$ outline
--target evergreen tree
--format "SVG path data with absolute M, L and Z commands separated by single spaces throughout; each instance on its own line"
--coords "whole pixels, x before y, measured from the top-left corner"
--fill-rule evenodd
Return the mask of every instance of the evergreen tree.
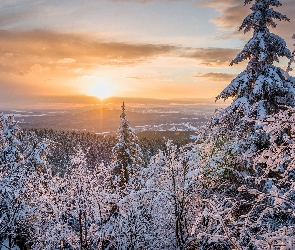
M 247 16 L 240 27 L 245 33 L 253 29 L 253 36 L 246 44 L 243 49 L 231 63 L 231 65 L 250 59 L 246 69 L 235 78 L 216 98 L 221 99 L 233 98 L 233 102 L 226 110 L 230 113 L 225 113 L 219 118 L 222 120 L 229 118 L 234 118 L 237 122 L 246 117 L 263 120 L 266 116 L 277 112 L 283 108 L 282 106 L 295 106 L 294 95 L 294 87 L 292 83 L 285 79 L 283 70 L 273 65 L 274 62 L 279 62 L 279 58 L 284 56 L 288 58 L 292 57 L 291 52 L 287 49 L 285 41 L 280 37 L 270 32 L 269 27 L 276 27 L 275 19 L 289 21 L 287 17 L 278 12 L 274 11 L 272 7 L 277 7 L 282 5 L 278 0 L 255 0 L 251 8 L 252 13 Z M 245 0 L 245 5 L 254 1 L 252 0 Z
M 230 65 L 249 59 L 248 67 L 241 73 L 216 97 L 220 99 L 234 98 L 230 106 L 216 114 L 207 130 L 199 141 L 203 147 L 201 156 L 203 168 L 203 172 L 208 179 L 208 186 L 214 196 L 205 200 L 206 208 L 196 221 L 206 226 L 198 236 L 200 240 L 197 244 L 200 249 L 219 249 L 221 241 L 224 249 L 288 249 L 292 249 L 295 219 L 294 214 L 294 180 L 293 176 L 294 168 L 294 148 L 293 135 L 294 125 L 292 121 L 295 103 L 294 98 L 294 83 L 287 77 L 282 69 L 274 65 L 283 55 L 291 60 L 292 55 L 288 49 L 283 39 L 269 31 L 269 27 L 276 28 L 275 19 L 289 21 L 287 17 L 271 8 L 282 6 L 278 0 L 245 0 L 245 4 L 253 3 L 251 8 L 252 13 L 247 16 L 240 27 L 245 33 L 253 29 L 253 36 Z
M 142 184 L 142 181 L 140 175 L 141 170 L 144 165 L 143 157 L 140 146 L 138 144 L 138 138 L 134 133 L 131 127 L 129 122 L 126 118 L 125 109 L 125 105 L 123 101 L 122 110 L 122 114 L 120 115 L 121 121 L 118 131 L 117 142 L 113 149 L 112 171 L 113 177 L 113 185 L 118 187 L 120 189 L 126 191 L 127 186 L 135 190 L 139 190 Z
M 245 5 L 254 2 L 251 8 L 252 13 L 247 16 L 240 27 L 240 30 L 247 32 L 253 29 L 253 36 L 246 44 L 243 49 L 231 63 L 231 65 L 249 59 L 249 62 L 245 70 L 241 73 L 218 95 L 216 99 L 222 99 L 233 98 L 231 105 L 217 114 L 212 121 L 211 128 L 214 132 L 211 137 L 216 137 L 211 141 L 215 142 L 211 145 L 214 150 L 227 152 L 225 157 L 230 164 L 231 171 L 228 167 L 225 174 L 230 178 L 243 179 L 243 172 L 251 172 L 252 161 L 250 156 L 245 158 L 245 154 L 250 155 L 254 152 L 267 148 L 270 144 L 268 135 L 263 129 L 261 122 L 265 120 L 267 116 L 276 114 L 288 108 L 295 106 L 295 94 L 294 83 L 284 76 L 284 71 L 280 68 L 274 65 L 274 62 L 278 62 L 280 57 L 284 56 L 288 58 L 292 57 L 291 52 L 287 49 L 285 41 L 280 37 L 270 32 L 269 27 L 276 27 L 275 19 L 289 21 L 285 15 L 275 11 L 272 7 L 277 7 L 282 5 L 278 0 L 245 0 Z M 223 161 L 219 159 L 213 163 L 219 168 L 224 169 Z

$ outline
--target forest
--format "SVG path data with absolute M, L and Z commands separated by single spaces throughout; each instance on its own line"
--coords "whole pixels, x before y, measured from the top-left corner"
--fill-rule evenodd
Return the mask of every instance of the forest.
M 216 111 L 208 123 L 198 128 L 196 141 L 191 142 L 160 139 L 138 139 L 124 111 L 129 107 L 123 103 L 117 137 L 104 137 L 88 133 L 70 132 L 41 129 L 22 130 L 13 116 L 0 116 L 0 249 L 19 250 L 31 249 L 40 250 L 82 249 L 121 250 L 149 249 L 190 250 L 295 250 L 295 244 L 295 134 L 295 79 L 289 75 L 295 54 L 288 49 L 284 40 L 269 30 L 276 27 L 276 21 L 290 21 L 288 17 L 274 10 L 282 4 L 277 0 L 244 0 L 246 6 L 251 5 L 251 12 L 244 20 L 239 30 L 254 33 L 237 56 L 232 60 L 231 66 L 247 60 L 247 66 L 215 99 L 233 100 L 228 107 Z M 288 60 L 285 70 L 278 66 L 280 56 Z

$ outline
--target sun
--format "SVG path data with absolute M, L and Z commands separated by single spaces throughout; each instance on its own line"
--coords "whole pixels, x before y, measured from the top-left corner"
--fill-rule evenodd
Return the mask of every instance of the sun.
M 89 91 L 88 91 L 90 95 L 98 97 L 100 99 L 104 99 L 111 96 L 113 93 L 113 86 L 111 84 L 104 82 L 100 81 L 100 82 L 92 84 L 89 89 Z

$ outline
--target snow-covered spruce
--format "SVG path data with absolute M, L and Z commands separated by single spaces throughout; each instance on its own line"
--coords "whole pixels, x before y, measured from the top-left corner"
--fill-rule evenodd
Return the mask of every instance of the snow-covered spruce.
M 251 8 L 252 12 L 244 20 L 240 28 L 247 32 L 253 29 L 253 36 L 246 44 L 243 49 L 231 63 L 231 65 L 249 59 L 247 68 L 241 73 L 217 96 L 217 100 L 222 99 L 233 98 L 233 102 L 226 110 L 232 114 L 239 112 L 237 123 L 242 117 L 250 117 L 254 119 L 264 119 L 266 115 L 276 113 L 280 110 L 282 105 L 295 106 L 294 95 L 294 87 L 293 83 L 285 79 L 283 70 L 273 65 L 274 62 L 278 62 L 280 57 L 286 57 L 290 59 L 292 56 L 291 52 L 287 49 L 285 41 L 280 37 L 270 32 L 268 27 L 276 27 L 274 19 L 289 21 L 287 17 L 278 12 L 274 11 L 271 7 L 277 7 L 282 4 L 276 0 L 256 0 Z M 226 117 L 221 115 L 217 119 L 221 124 Z M 245 4 L 253 2 L 251 0 L 246 0 Z M 226 116 L 231 115 L 227 113 Z
M 142 178 L 142 171 L 145 166 L 141 149 L 138 143 L 138 139 L 130 126 L 130 122 L 126 119 L 125 108 L 124 102 L 122 106 L 121 122 L 118 131 L 117 142 L 113 148 L 113 156 L 110 166 L 108 182 L 110 195 L 112 200 L 111 209 L 111 213 L 108 221 L 104 227 L 108 229 L 105 233 L 108 237 L 108 243 L 105 247 L 112 249 L 139 249 L 147 245 L 146 239 L 144 233 L 149 231 L 145 228 L 147 224 L 146 218 L 143 215 L 145 209 L 143 206 L 141 196 L 137 194 L 139 193 L 144 184 L 144 180 Z
M 294 249 L 295 209 L 295 180 L 294 176 L 295 152 L 294 140 L 295 136 L 295 111 L 294 107 L 267 117 L 263 123 L 263 129 L 269 137 L 270 146 L 245 157 L 249 157 L 253 158 L 252 165 L 253 175 L 245 175 L 245 184 L 238 187 L 240 194 L 235 196 L 228 194 L 220 189 L 207 199 L 203 199 L 204 204 L 206 204 L 205 208 L 196 218 L 196 227 L 199 231 L 198 236 L 204 248 L 209 245 L 221 246 L 222 243 L 224 249 L 231 249 L 232 246 L 236 249 Z M 229 187 L 224 182 L 222 186 Z
M 269 146 L 269 137 L 262 127 L 261 123 L 267 116 L 276 114 L 287 109 L 295 106 L 295 95 L 294 82 L 284 76 L 284 71 L 280 68 L 273 65 L 281 55 L 291 59 L 292 55 L 283 39 L 269 31 L 269 27 L 276 27 L 275 19 L 288 21 L 287 17 L 278 12 L 274 11 L 272 7 L 277 7 L 282 4 L 276 0 L 246 0 L 245 4 L 253 2 L 251 9 L 252 13 L 245 18 L 240 28 L 247 32 L 253 29 L 253 36 L 248 42 L 243 49 L 232 62 L 232 64 L 240 62 L 249 58 L 249 62 L 246 69 L 241 73 L 218 95 L 216 99 L 222 99 L 233 98 L 232 103 L 224 110 L 222 110 L 216 114 L 212 121 L 211 127 L 213 131 L 211 142 L 213 149 L 220 151 L 223 149 L 229 153 L 229 161 L 235 160 L 228 167 L 235 166 L 231 172 L 239 178 L 246 173 L 251 173 L 251 156 L 246 159 L 239 157 L 246 153 L 251 154 Z M 224 164 L 217 161 L 218 166 Z
M 131 127 L 129 122 L 126 118 L 125 109 L 125 105 L 123 102 L 122 109 L 122 114 L 120 115 L 121 121 L 118 131 L 117 142 L 113 149 L 113 157 L 111 165 L 112 170 L 113 180 L 112 179 L 114 189 L 120 189 L 123 195 L 129 192 L 127 189 L 130 188 L 133 190 L 138 190 L 142 187 L 143 182 L 140 176 L 141 169 L 144 167 L 143 155 L 140 147 L 138 144 L 138 138 L 134 133 Z
M 285 72 L 274 64 L 282 55 L 290 59 L 292 56 L 283 39 L 269 31 L 269 27 L 275 28 L 275 19 L 288 21 L 287 17 L 272 9 L 282 4 L 275 0 L 246 0 L 245 4 L 253 3 L 251 8 L 252 13 L 246 17 L 239 29 L 247 32 L 253 29 L 253 36 L 233 61 L 231 65 L 249 59 L 248 67 L 241 73 L 217 96 L 217 100 L 222 99 L 233 98 L 231 105 L 217 113 L 209 126 L 200 137 L 198 142 L 202 150 L 200 154 L 202 169 L 211 189 L 211 197 L 203 200 L 206 204 L 206 209 L 198 215 L 196 224 L 208 225 L 199 234 L 199 249 L 207 249 L 208 245 L 218 250 L 221 243 L 223 249 L 294 249 L 294 236 L 295 217 L 294 196 L 293 192 L 294 182 L 293 174 L 294 170 L 294 147 L 293 134 L 294 126 L 293 119 L 294 97 L 295 93 L 293 79 L 285 76 Z

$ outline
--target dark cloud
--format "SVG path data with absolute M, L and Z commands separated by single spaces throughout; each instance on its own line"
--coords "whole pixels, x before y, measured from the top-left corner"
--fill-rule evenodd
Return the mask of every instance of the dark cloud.
M 217 67 L 224 66 L 228 66 L 230 63 L 232 59 L 234 59 L 237 54 L 240 50 L 235 49 L 221 48 L 198 48 L 189 50 L 187 48 L 186 54 L 182 55 L 185 57 L 192 58 L 201 61 L 201 63 L 207 66 Z
M 236 74 L 218 73 L 214 72 L 204 73 L 200 73 L 198 72 L 194 74 L 193 77 L 200 78 L 207 78 L 212 81 L 225 82 L 229 82 L 234 79 L 237 75 Z

